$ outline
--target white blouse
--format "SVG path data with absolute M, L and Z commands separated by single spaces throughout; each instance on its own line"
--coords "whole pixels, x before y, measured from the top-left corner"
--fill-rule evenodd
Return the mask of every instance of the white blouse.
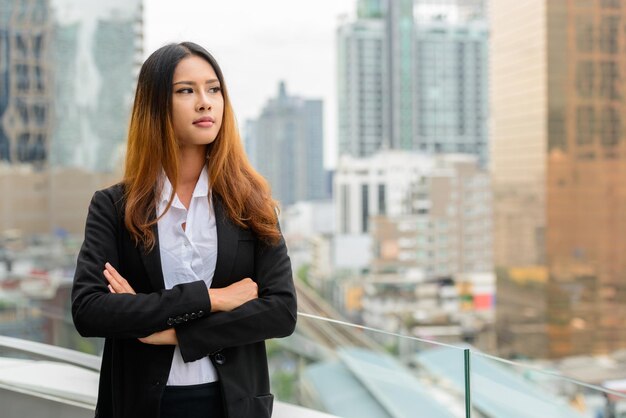
M 208 173 L 205 165 L 196 184 L 188 210 L 184 206 L 176 194 L 170 208 L 158 222 L 158 237 L 163 275 L 166 289 L 170 289 L 178 284 L 202 280 L 210 287 L 214 275 L 217 257 L 217 234 L 214 210 L 211 202 L 208 184 Z M 217 372 L 208 357 L 192 362 L 185 363 L 182 358 L 179 347 L 176 346 L 167 385 L 176 386 L 201 384 L 218 380 Z M 163 171 L 160 179 L 162 186 L 160 199 L 157 203 L 157 216 L 161 215 L 167 206 L 173 187 Z

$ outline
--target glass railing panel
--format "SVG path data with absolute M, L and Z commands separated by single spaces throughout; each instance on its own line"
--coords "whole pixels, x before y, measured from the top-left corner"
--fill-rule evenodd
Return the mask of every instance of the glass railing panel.
M 324 412 L 340 417 L 380 418 L 395 417 L 461 418 L 466 416 L 466 404 L 464 371 L 465 367 L 463 350 L 455 347 L 329 319 L 304 314 L 300 314 L 296 331 L 292 337 L 268 342 L 268 352 L 271 371 L 273 391 L 279 400 Z
M 498 418 L 626 418 L 626 393 L 583 382 L 563 376 L 560 372 L 551 370 L 545 364 L 535 365 L 505 360 L 472 350 L 470 363 L 471 373 L 471 397 L 474 409 L 484 416 Z M 626 389 L 623 381 L 621 390 Z

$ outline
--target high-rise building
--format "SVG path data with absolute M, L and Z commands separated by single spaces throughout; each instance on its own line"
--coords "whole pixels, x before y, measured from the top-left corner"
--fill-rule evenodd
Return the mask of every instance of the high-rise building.
M 326 189 L 326 177 L 323 165 L 323 104 L 321 100 L 303 98 L 287 94 L 285 83 L 281 82 L 279 86 L 278 95 L 267 102 L 257 119 L 246 124 L 246 134 L 251 142 L 245 146 L 251 154 L 249 159 L 256 162 L 256 168 L 269 182 L 274 196 L 284 207 L 299 201 L 324 199 L 328 197 Z
M 340 158 L 335 178 L 336 243 L 341 244 L 352 243 L 347 251 L 355 258 L 366 259 L 368 270 L 374 273 L 407 274 L 411 271 L 419 271 L 427 280 L 459 274 L 492 272 L 492 198 L 490 178 L 485 168 L 479 166 L 476 156 L 459 154 L 431 155 L 416 152 L 389 150 L 364 158 L 355 158 L 345 155 Z
M 411 185 L 419 179 L 420 174 L 432 171 L 435 163 L 434 158 L 418 153 L 393 150 L 390 150 L 362 158 L 356 158 L 349 155 L 340 156 L 334 179 L 334 199 L 336 207 L 335 213 L 336 219 L 335 223 L 337 234 L 342 235 L 361 235 L 370 233 L 370 217 L 379 215 L 394 216 L 410 213 L 410 205 L 408 198 Z
M 386 66 L 386 81 L 383 85 L 387 102 L 384 108 L 388 119 L 383 144 L 392 149 L 414 150 L 415 112 L 416 108 L 414 100 L 415 82 L 415 62 L 414 58 L 415 38 L 413 8 L 413 0 L 386 0 L 385 29 L 385 46 L 383 50 Z
M 0 14 L 0 160 L 12 163 L 36 163 L 40 166 L 49 163 L 54 166 L 80 167 L 101 171 L 113 171 L 120 162 L 120 150 L 125 142 L 136 76 L 142 53 L 142 0 L 131 0 L 123 2 L 103 2 L 92 0 L 2 0 Z
M 76 168 L 53 168 L 45 170 L 38 170 L 36 165 L 0 165 L 0 233 L 8 231 L 20 232 L 26 237 L 33 235 L 56 233 L 70 234 L 77 237 L 82 237 L 84 233 L 86 213 L 94 191 L 114 184 L 119 178 L 119 173 L 106 173 Z
M 51 162 L 54 166 L 81 167 L 99 171 L 112 171 L 123 162 L 121 157 L 125 145 L 136 78 L 142 59 L 142 25 L 143 19 L 142 0 L 130 0 L 122 2 L 103 2 L 96 0 L 51 0 L 54 25 L 54 40 L 51 47 L 55 89 L 55 125 L 51 146 Z
M 414 110 L 413 92 L 414 66 L 413 53 L 414 47 L 413 0 L 390 0 L 368 1 L 362 0 L 357 3 L 357 20 L 343 23 L 338 29 L 338 85 L 339 155 L 347 154 L 357 157 L 365 157 L 383 149 L 412 149 Z
M 374 242 L 373 271 L 382 273 L 387 272 L 404 273 L 411 270 L 421 270 L 425 278 L 450 277 L 458 274 L 491 272 L 493 267 L 491 234 L 492 230 L 491 184 L 489 174 L 477 164 L 476 156 L 458 155 L 436 156 L 434 167 L 418 173 L 415 169 L 409 176 L 413 178 L 404 198 L 408 204 L 403 214 L 371 217 L 371 233 Z
M 415 64 L 415 87 L 414 92 L 416 129 L 413 148 L 430 153 L 466 153 L 477 155 L 483 167 L 488 160 L 488 39 L 489 35 L 486 22 L 481 20 L 457 23 L 446 20 L 433 20 L 416 25 Z
M 0 162 L 21 163 L 33 163 L 40 168 L 47 160 L 53 128 L 53 97 L 55 93 L 52 76 L 52 64 L 49 59 L 52 30 L 49 4 L 49 0 L 2 0 L 0 10 Z
M 471 220 L 473 216 L 479 214 L 479 218 L 489 217 L 491 200 L 489 189 L 489 179 L 485 171 L 476 167 L 475 157 L 467 155 L 428 155 L 416 152 L 388 150 L 365 158 L 355 158 L 345 155 L 340 158 L 334 180 L 337 233 L 355 235 L 369 233 L 371 217 L 382 216 L 396 218 L 406 215 L 421 215 L 421 219 L 432 223 L 441 216 L 450 227 L 452 217 L 458 225 L 465 224 L 464 220 Z M 491 226 L 485 225 L 482 234 L 488 234 Z M 489 246 L 489 240 L 482 243 Z
M 498 299 L 496 319 L 499 330 L 499 349 L 502 354 L 558 357 L 582 354 L 603 353 L 626 348 L 626 216 L 626 145 L 625 114 L 626 61 L 623 51 L 626 40 L 626 3 L 616 0 L 563 2 L 544 0 L 499 0 L 491 3 L 490 10 L 492 28 L 491 73 L 492 156 L 495 214 L 494 250 L 498 276 Z
M 378 18 L 363 18 L 356 21 L 342 24 L 337 30 L 338 90 L 338 146 L 340 155 L 346 154 L 358 157 L 371 155 L 382 148 L 388 122 L 388 115 L 385 110 L 388 106 L 389 97 L 385 89 L 386 81 L 383 51 L 384 33 L 384 20 Z
M 365 157 L 383 149 L 414 150 L 435 153 L 469 153 L 479 156 L 481 164 L 485 165 L 488 157 L 487 55 L 488 31 L 480 13 L 482 1 L 460 1 L 434 9 L 428 4 L 416 9 L 412 0 L 363 1 L 358 2 L 358 19 L 344 23 L 338 28 L 338 123 L 339 155 L 347 154 L 357 157 Z

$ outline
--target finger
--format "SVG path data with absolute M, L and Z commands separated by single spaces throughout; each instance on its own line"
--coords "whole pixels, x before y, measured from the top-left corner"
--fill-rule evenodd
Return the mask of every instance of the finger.
M 144 337 L 138 338 L 139 341 L 145 344 L 152 344 L 152 345 L 156 344 L 156 337 L 157 333 L 155 333 Z
M 113 274 L 115 274 L 119 275 L 119 274 L 115 268 L 108 262 L 105 263 L 105 268 Z
M 106 271 L 108 271 L 111 276 L 118 282 L 122 285 L 125 281 L 125 280 L 119 273 L 111 264 L 107 262 L 105 265 Z
M 103 274 L 109 283 L 109 286 L 111 286 L 116 290 L 120 291 L 121 290 L 121 284 L 115 279 L 108 270 L 103 270 Z
M 109 284 L 108 287 L 111 293 L 116 293 L 112 286 Z
M 109 271 L 105 270 L 103 273 L 109 284 L 108 286 L 113 289 L 116 293 L 124 293 L 124 289 L 122 284 L 114 277 L 113 277 Z
M 106 268 L 109 273 L 117 283 L 119 288 L 117 290 L 123 293 L 128 293 L 135 294 L 135 292 L 128 282 L 108 261 L 105 265 Z

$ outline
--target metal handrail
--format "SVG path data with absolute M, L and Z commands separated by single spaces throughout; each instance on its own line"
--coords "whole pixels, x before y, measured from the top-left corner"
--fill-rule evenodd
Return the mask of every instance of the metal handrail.
M 52 345 L 4 336 L 0 336 L 0 349 L 5 348 L 11 349 L 19 352 L 37 355 L 44 358 L 53 360 L 68 364 L 79 366 L 83 368 L 98 372 L 100 371 L 101 359 L 99 356 L 88 354 Z

